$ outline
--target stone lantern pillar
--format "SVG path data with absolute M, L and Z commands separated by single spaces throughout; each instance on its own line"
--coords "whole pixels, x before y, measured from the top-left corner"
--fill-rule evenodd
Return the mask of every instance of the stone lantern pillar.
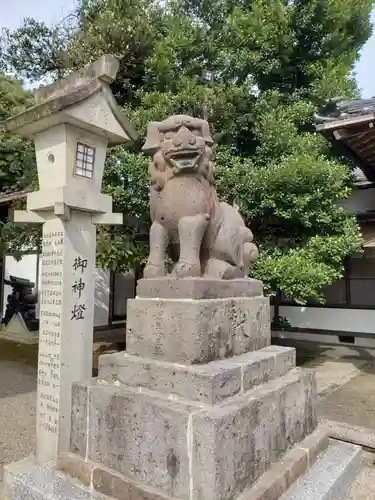
M 109 87 L 118 70 L 118 61 L 114 56 L 105 55 L 96 62 L 80 71 L 35 92 L 36 106 L 4 122 L 5 129 L 34 140 L 38 172 L 39 190 L 27 195 L 27 211 L 15 211 L 14 220 L 20 223 L 42 223 L 43 229 L 41 278 L 39 353 L 38 358 L 36 457 L 38 464 L 56 459 L 58 452 L 69 449 L 71 402 L 71 386 L 75 381 L 91 379 L 92 373 L 92 359 L 96 240 L 96 224 L 122 224 L 122 214 L 112 213 L 112 197 L 100 192 L 107 147 L 135 138 L 137 134 L 116 103 Z

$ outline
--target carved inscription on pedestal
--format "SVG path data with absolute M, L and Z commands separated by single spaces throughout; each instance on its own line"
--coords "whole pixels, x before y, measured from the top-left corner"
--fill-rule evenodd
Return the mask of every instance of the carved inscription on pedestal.
M 39 394 L 38 405 L 38 424 L 40 429 L 52 434 L 57 434 L 58 430 L 60 377 L 60 351 L 62 316 L 63 284 L 63 261 L 64 231 L 43 230 L 43 237 L 40 299 L 40 326 L 38 374 L 38 390 Z

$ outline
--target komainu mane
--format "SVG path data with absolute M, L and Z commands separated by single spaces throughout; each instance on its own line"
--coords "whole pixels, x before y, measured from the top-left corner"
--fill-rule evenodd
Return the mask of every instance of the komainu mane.
M 253 241 L 253 234 L 245 225 L 241 216 L 236 208 L 224 202 L 219 202 L 214 184 L 213 142 L 207 121 L 183 115 L 169 117 L 161 122 L 153 122 L 149 124 L 147 138 L 142 150 L 153 157 L 149 167 L 150 183 L 150 209 L 152 224 L 150 231 L 150 253 L 144 273 L 145 278 L 166 276 L 168 272 L 166 263 L 168 254 L 174 263 L 170 273 L 177 277 L 192 277 L 207 276 L 215 278 L 230 279 L 247 276 L 250 263 L 258 258 L 258 251 Z

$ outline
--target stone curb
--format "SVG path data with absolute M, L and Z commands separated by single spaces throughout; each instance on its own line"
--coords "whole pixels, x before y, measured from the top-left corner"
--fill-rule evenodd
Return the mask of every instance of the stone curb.
M 161 492 L 146 485 L 138 484 L 134 481 L 101 465 L 95 463 L 77 455 L 70 453 L 59 454 L 56 464 L 56 472 L 62 472 L 79 481 L 91 491 L 97 492 L 119 500 L 172 500 L 172 498 Z
M 342 422 L 326 420 L 322 420 L 321 424 L 326 428 L 328 432 L 330 437 L 339 440 L 362 446 L 375 451 L 375 430 L 359 426 L 352 425 Z
M 319 426 L 316 430 L 301 442 L 286 453 L 284 457 L 267 471 L 249 488 L 242 493 L 238 500 L 278 500 L 283 493 L 287 491 L 290 486 L 314 464 L 318 456 L 328 448 L 329 442 L 329 437 L 327 431 L 324 427 Z
M 238 500 L 276 500 L 294 483 L 296 479 L 307 471 L 314 463 L 319 455 L 327 449 L 329 442 L 328 430 L 320 425 L 315 431 L 285 454 L 283 458 L 260 477 L 260 479 L 241 494 Z M 63 472 L 80 481 L 87 487 L 96 492 L 104 494 L 119 500 L 166 500 L 170 498 L 165 494 L 133 481 L 109 469 L 71 453 L 59 455 L 56 466 L 57 470 Z

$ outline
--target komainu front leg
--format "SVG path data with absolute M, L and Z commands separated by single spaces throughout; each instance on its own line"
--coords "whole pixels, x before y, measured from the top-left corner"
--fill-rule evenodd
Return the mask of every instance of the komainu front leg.
M 180 277 L 201 276 L 201 271 L 200 252 L 204 234 L 206 230 L 209 220 L 209 214 L 198 214 L 200 215 L 182 217 L 179 222 L 178 229 L 180 252 L 179 259 L 173 270 L 173 275 Z
M 159 222 L 155 221 L 152 224 L 149 235 L 149 239 L 150 251 L 147 264 L 144 270 L 144 278 L 148 278 L 161 277 L 166 275 L 166 252 L 169 239 L 167 230 Z

